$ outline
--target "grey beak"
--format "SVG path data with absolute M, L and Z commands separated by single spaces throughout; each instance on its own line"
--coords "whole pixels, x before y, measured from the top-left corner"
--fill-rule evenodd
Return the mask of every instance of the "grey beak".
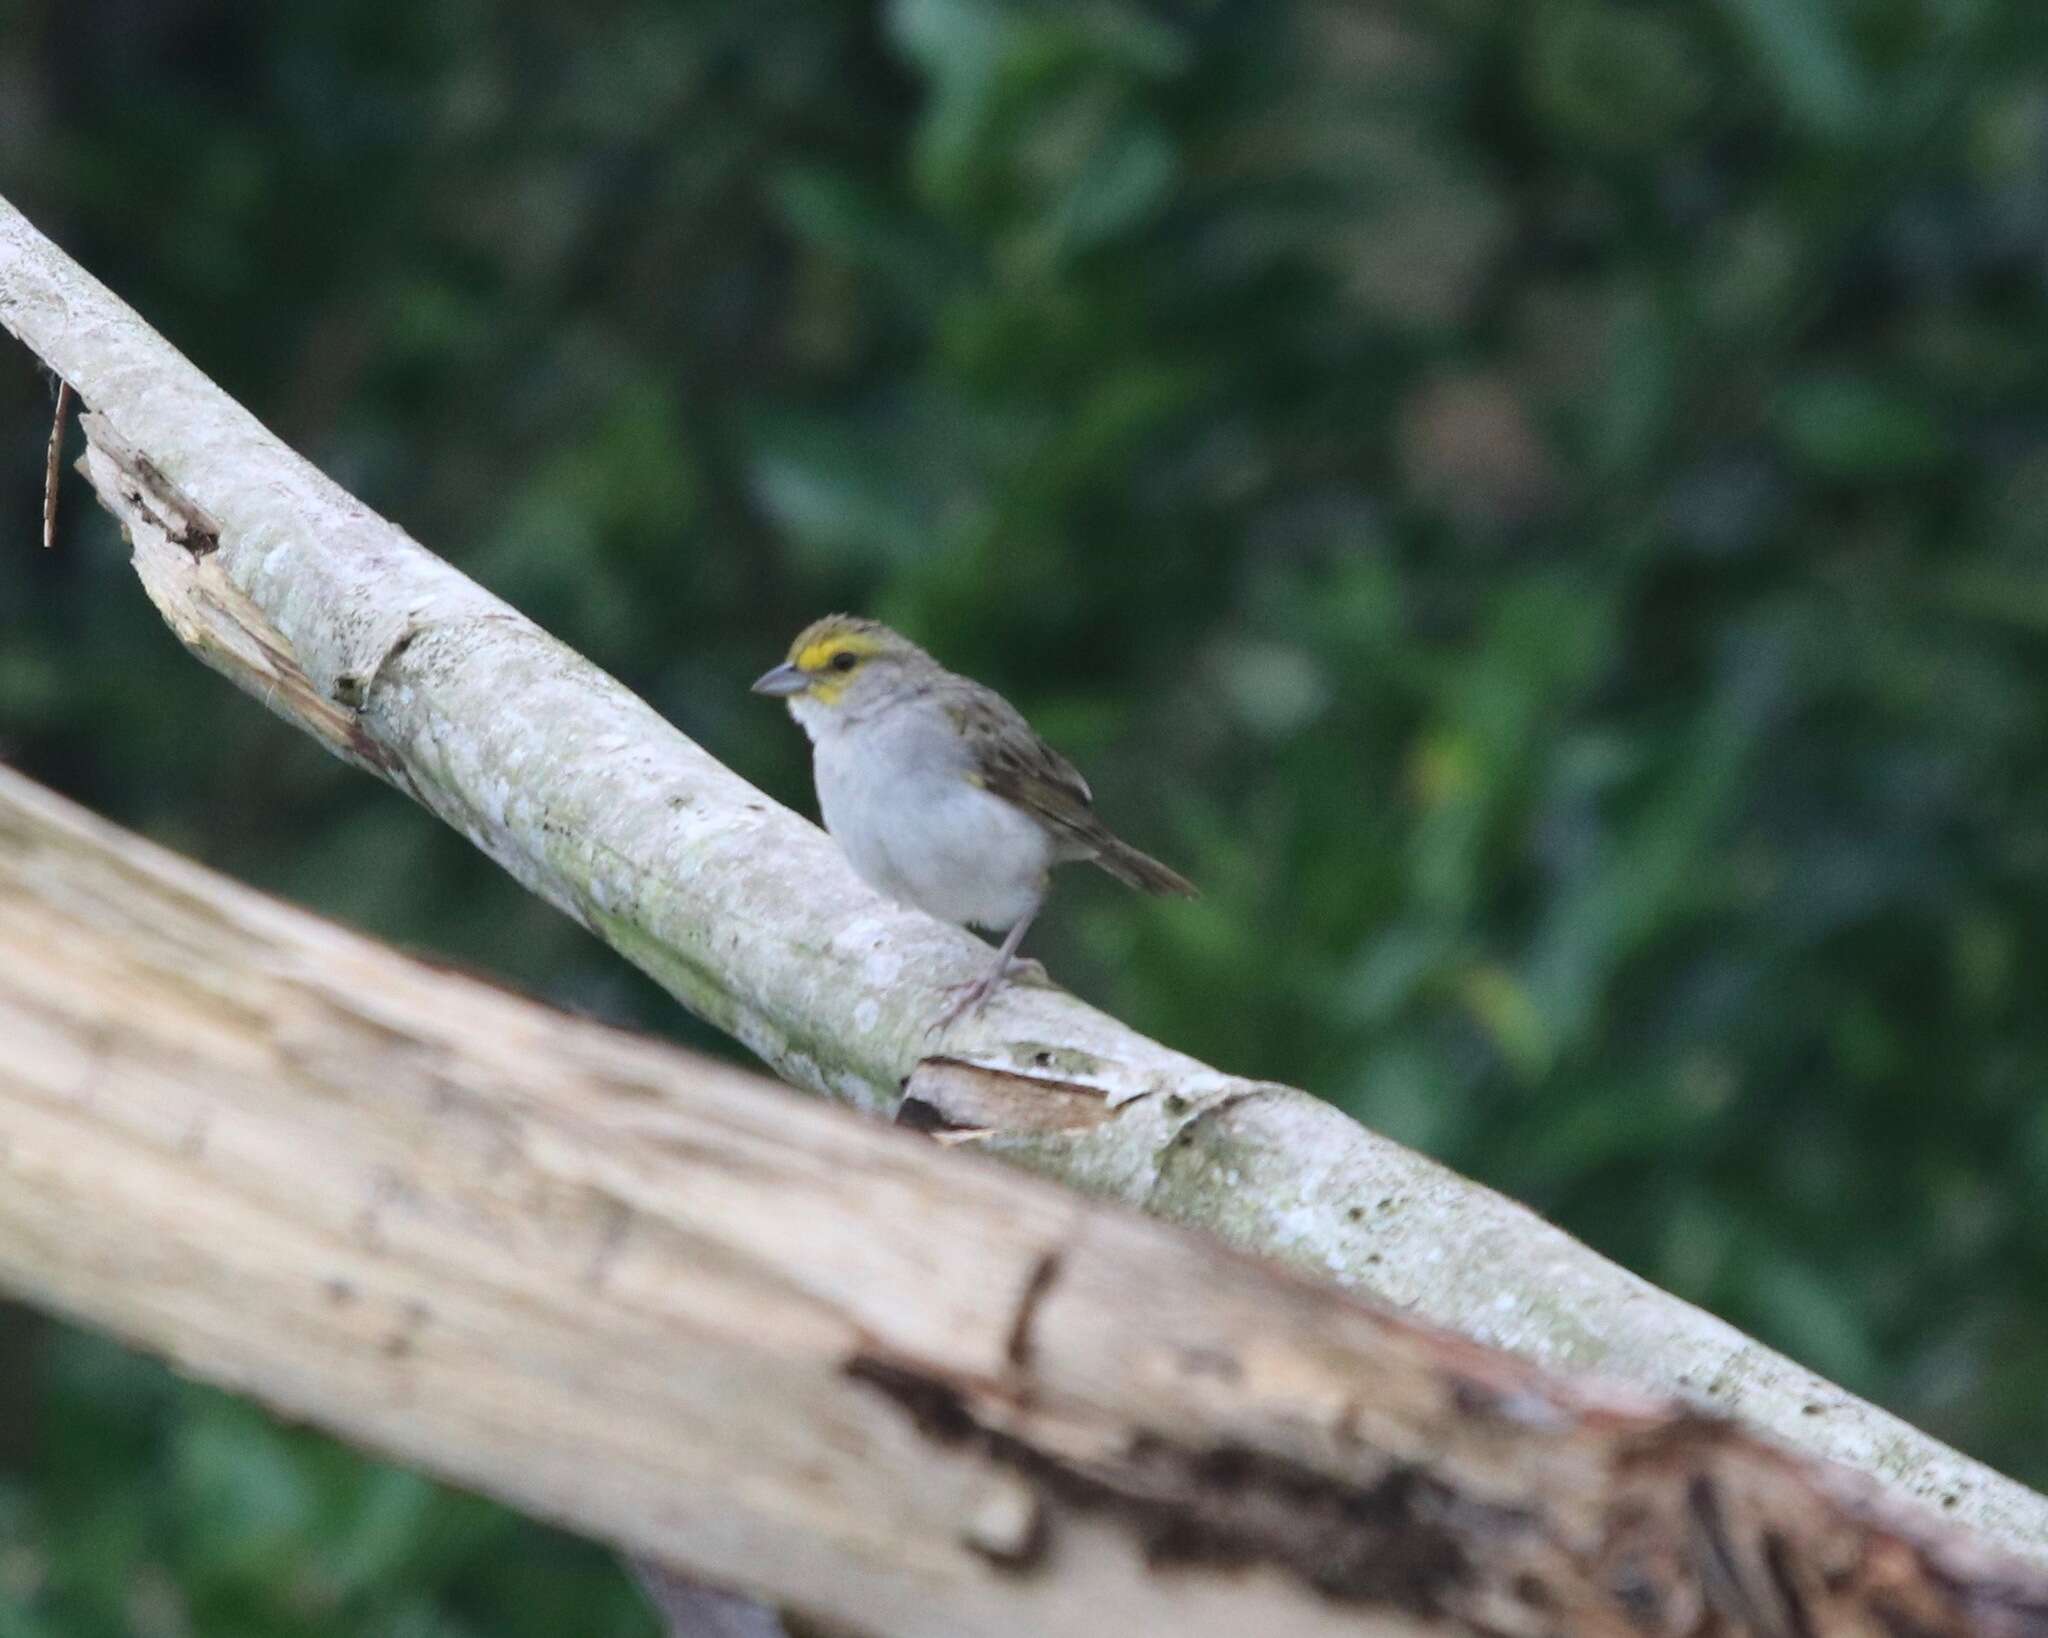
M 793 664 L 785 663 L 766 672 L 750 686 L 753 693 L 784 698 L 802 692 L 807 688 L 809 679 Z

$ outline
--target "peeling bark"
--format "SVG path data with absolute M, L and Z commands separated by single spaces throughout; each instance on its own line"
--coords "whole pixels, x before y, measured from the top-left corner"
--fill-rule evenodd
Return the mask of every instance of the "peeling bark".
M 1873 1638 L 2048 1638 L 2048 1574 L 1884 1503 L 1867 1483 L 1676 1404 L 1578 1386 L 1174 1227 L 831 1108 L 744 1072 L 562 1015 L 459 974 L 425 966 L 177 859 L 0 771 L 0 1288 L 169 1356 L 182 1367 L 383 1453 L 669 1565 L 648 1584 L 677 1630 L 772 1632 L 734 1588 L 787 1606 L 793 1628 L 918 1638 L 1476 1634 L 1489 1638 L 1869 1635 Z
M 740 781 L 619 685 L 322 477 L 0 200 L 0 319 L 94 411 L 84 469 L 131 539 L 145 587 L 193 652 L 340 755 L 388 780 L 457 828 L 528 887 L 605 938 L 695 1012 L 750 1046 L 789 1081 L 870 1111 L 893 1111 L 910 1085 L 909 1115 L 938 1134 L 1286 1261 L 1542 1363 L 1685 1394 L 1934 1506 L 2002 1545 L 2048 1564 L 2048 1502 L 1612 1265 L 1522 1208 L 1373 1134 L 1299 1090 L 1230 1077 L 1149 1041 L 1051 986 L 1015 985 L 937 1042 L 926 1036 L 947 987 L 978 974 L 987 950 L 966 934 L 882 902 L 855 879 L 823 834 Z M 1052 1119 L 1025 1096 L 1031 1080 L 1051 1081 Z

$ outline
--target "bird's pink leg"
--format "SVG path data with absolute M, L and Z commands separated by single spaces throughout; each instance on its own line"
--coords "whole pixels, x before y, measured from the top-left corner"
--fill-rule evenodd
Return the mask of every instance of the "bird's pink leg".
M 1014 924 L 1005 937 L 989 970 L 977 979 L 949 987 L 948 994 L 955 997 L 941 1015 L 928 1029 L 928 1034 L 941 1032 L 963 1016 L 978 1010 L 1005 978 L 1013 962 L 1016 952 L 1037 912 L 1035 908 Z

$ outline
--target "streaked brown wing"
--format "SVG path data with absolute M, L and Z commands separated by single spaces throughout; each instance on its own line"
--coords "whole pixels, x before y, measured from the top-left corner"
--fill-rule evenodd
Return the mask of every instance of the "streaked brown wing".
M 1092 792 L 1082 775 L 1062 756 L 1043 741 L 1015 708 L 989 690 L 965 681 L 959 697 L 947 703 L 947 711 L 969 745 L 979 778 L 986 789 L 1080 839 L 1091 839 L 1101 826 L 1092 809 Z

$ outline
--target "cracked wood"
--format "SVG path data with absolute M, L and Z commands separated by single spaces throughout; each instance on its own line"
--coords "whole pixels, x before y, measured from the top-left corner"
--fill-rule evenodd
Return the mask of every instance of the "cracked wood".
M 2048 1579 L 1892 1513 L 1853 1480 L 1782 1452 L 1723 1420 L 1623 1394 L 1596 1395 L 1181 1231 L 795 1096 L 754 1076 L 564 1016 L 458 974 L 418 963 L 191 866 L 0 771 L 0 1288 L 98 1326 L 356 1442 L 685 1570 L 851 1628 L 903 1638 L 1031 1633 L 1646 1635 L 2048 1636 Z

